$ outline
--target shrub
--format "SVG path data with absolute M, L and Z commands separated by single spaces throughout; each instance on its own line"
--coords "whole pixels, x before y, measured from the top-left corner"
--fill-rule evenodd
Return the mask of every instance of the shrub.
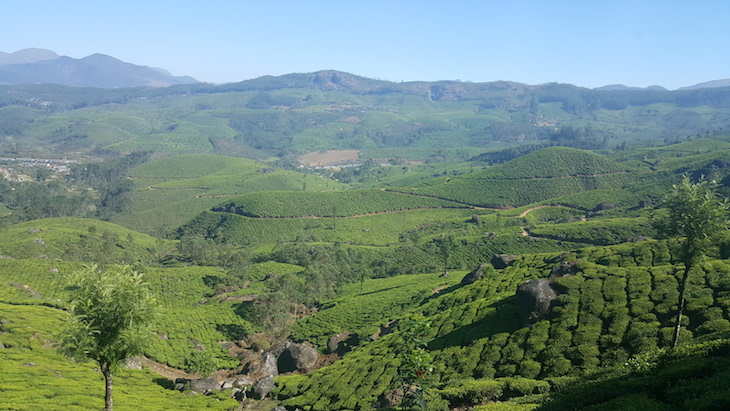
M 519 374 L 526 378 L 532 379 L 537 377 L 540 373 L 542 367 L 540 363 L 536 361 L 530 360 L 525 360 L 520 363 L 519 370 Z
M 480 380 L 469 380 L 457 386 L 447 387 L 440 391 L 441 396 L 450 402 L 451 407 L 469 405 L 473 405 L 488 401 L 493 401 L 499 399 L 503 393 L 503 383 L 498 381 L 486 379 Z

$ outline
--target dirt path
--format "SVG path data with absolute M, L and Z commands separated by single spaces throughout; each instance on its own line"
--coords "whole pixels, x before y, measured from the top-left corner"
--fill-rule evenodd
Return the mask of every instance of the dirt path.
M 195 379 L 199 378 L 199 375 L 196 373 L 192 374 L 176 368 L 170 367 L 164 364 L 159 363 L 155 361 L 145 357 L 140 357 L 140 363 L 146 366 L 151 370 L 168 379 L 174 381 L 178 378 Z
M 519 215 L 518 216 L 514 216 L 514 218 L 522 218 L 524 217 L 532 211 L 533 211 L 537 209 L 548 207 L 555 207 L 566 208 L 565 206 L 557 205 L 541 205 L 539 206 L 533 207 L 526 210 Z

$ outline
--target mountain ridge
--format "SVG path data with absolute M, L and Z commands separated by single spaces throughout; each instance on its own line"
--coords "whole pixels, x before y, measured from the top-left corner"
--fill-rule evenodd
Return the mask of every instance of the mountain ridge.
M 32 83 L 52 83 L 80 87 L 120 88 L 145 86 L 156 87 L 163 87 L 179 84 L 189 84 L 198 83 L 197 79 L 187 76 L 173 76 L 167 70 L 127 63 L 113 57 L 99 53 L 93 54 L 80 59 L 76 59 L 66 56 L 60 56 L 50 50 L 38 49 L 26 49 L 10 54 L 0 52 L 0 84 L 16 85 Z

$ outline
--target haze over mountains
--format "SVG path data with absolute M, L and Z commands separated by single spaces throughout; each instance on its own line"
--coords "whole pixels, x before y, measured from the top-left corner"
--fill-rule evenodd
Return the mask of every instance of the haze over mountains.
M 0 52 L 0 84 L 13 85 L 36 83 L 51 83 L 82 87 L 120 88 L 141 86 L 162 87 L 178 84 L 186 84 L 199 83 L 199 81 L 189 76 L 175 76 L 163 69 L 137 65 L 119 60 L 111 56 L 98 53 L 79 59 L 59 55 L 51 50 L 35 48 L 28 48 L 11 53 Z M 667 90 L 664 86 L 654 85 L 645 88 L 628 86 L 620 83 L 594 88 L 598 90 L 614 91 L 619 90 Z M 679 88 L 679 90 L 724 87 L 730 86 L 730 79 L 719 79 Z
M 166 70 L 131 64 L 103 54 L 95 54 L 79 59 L 59 55 L 52 51 L 41 49 L 25 49 L 11 54 L 0 52 L 0 84 L 15 85 L 33 83 L 52 83 L 82 87 L 91 87 L 114 88 L 143 86 L 162 87 L 178 84 L 189 84 L 199 82 L 190 76 L 174 76 Z

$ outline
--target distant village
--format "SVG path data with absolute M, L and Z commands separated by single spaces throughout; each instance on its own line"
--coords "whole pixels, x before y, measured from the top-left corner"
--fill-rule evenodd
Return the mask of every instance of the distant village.
M 66 172 L 70 171 L 69 164 L 77 163 L 77 160 L 48 159 L 18 158 L 10 158 L 0 157 L 0 162 L 18 163 L 19 167 L 32 168 L 45 168 L 53 171 L 54 172 Z

